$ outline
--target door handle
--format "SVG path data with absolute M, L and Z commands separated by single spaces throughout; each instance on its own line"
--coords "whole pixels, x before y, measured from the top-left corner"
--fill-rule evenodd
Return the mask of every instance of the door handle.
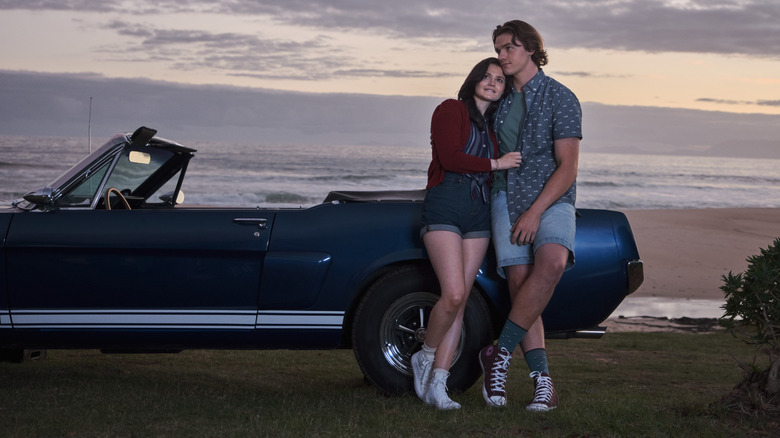
M 267 219 L 263 218 L 233 218 L 233 222 L 241 225 L 248 224 L 257 224 L 259 229 L 266 229 L 267 225 Z

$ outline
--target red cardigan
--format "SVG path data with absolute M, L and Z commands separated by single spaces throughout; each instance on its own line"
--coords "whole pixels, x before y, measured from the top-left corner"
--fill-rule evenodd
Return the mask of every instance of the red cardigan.
M 492 170 L 490 159 L 477 157 L 464 153 L 464 147 L 470 136 L 471 126 L 467 108 L 464 102 L 453 99 L 448 99 L 441 103 L 434 111 L 432 116 L 431 127 L 432 160 L 428 170 L 428 183 L 426 189 L 436 186 L 443 181 L 445 172 L 465 173 L 488 172 Z M 498 158 L 498 142 L 492 129 L 489 134 L 493 144 L 493 157 Z

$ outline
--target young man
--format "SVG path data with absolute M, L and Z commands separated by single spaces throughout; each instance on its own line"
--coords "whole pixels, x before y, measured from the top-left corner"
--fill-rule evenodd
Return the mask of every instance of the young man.
M 487 345 L 480 353 L 480 363 L 484 372 L 483 395 L 489 406 L 502 406 L 506 404 L 506 375 L 513 352 L 518 343 L 524 353 L 535 385 L 534 400 L 525 408 L 530 411 L 548 411 L 557 407 L 558 399 L 548 371 L 541 315 L 564 271 L 574 265 L 574 253 L 576 180 L 581 132 L 581 108 L 577 98 L 570 90 L 544 74 L 541 68 L 548 62 L 540 34 L 533 27 L 523 21 L 513 20 L 497 27 L 493 34 L 494 46 L 505 75 L 512 77 L 512 92 L 500 102 L 495 121 L 500 154 L 517 151 L 523 155 L 520 168 L 495 173 L 492 189 L 491 210 L 492 233 L 500 274 L 507 279 L 512 307 L 496 345 Z

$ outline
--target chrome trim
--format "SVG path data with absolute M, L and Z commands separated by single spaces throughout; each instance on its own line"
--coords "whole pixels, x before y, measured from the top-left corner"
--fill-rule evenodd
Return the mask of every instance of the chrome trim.
M 546 339 L 599 339 L 605 335 L 607 328 L 605 327 L 599 326 L 588 329 L 575 331 L 547 333 L 545 336 Z
M 267 225 L 267 218 L 233 218 L 233 222 L 241 225 L 246 224 L 257 224 L 259 229 L 266 229 Z
M 629 295 L 636 291 L 641 285 L 644 280 L 643 264 L 642 260 L 632 260 L 627 262 L 626 266 L 628 278 L 628 282 L 627 286 L 628 288 L 627 295 Z

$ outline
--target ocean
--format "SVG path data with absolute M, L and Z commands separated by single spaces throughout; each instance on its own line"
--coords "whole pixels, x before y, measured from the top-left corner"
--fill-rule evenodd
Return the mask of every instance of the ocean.
M 330 190 L 411 190 L 425 188 L 431 147 L 427 144 L 412 147 L 340 146 L 211 142 L 182 143 L 198 150 L 190 164 L 183 188 L 186 204 L 247 207 L 290 208 L 308 207 L 321 203 Z M 780 207 L 780 160 L 714 157 L 593 153 L 584 145 L 580 155 L 577 207 L 621 210 L 750 207 Z M 86 138 L 0 136 L 0 199 L 4 205 L 28 192 L 45 186 L 87 154 L 90 147 Z M 99 147 L 102 141 L 92 140 L 92 149 Z

